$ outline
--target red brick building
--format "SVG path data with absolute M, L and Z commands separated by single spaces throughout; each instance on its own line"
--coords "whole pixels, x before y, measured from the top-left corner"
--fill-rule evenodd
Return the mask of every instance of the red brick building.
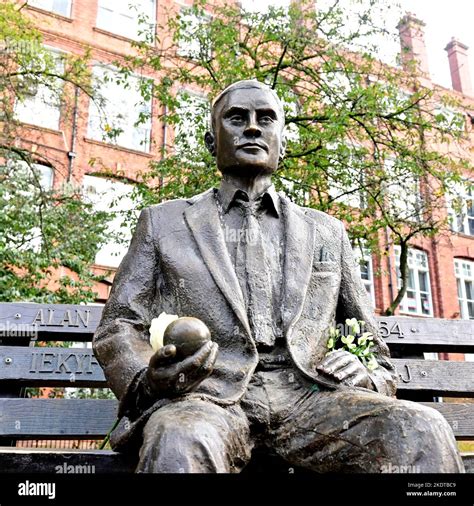
M 123 117 L 116 118 L 124 127 L 124 131 L 113 144 L 105 139 L 100 111 L 81 92 L 67 117 L 56 106 L 43 111 L 32 96 L 28 105 L 18 107 L 18 118 L 25 123 L 22 141 L 39 153 L 48 153 L 54 171 L 44 167 L 45 175 L 56 186 L 66 179 L 87 186 L 91 195 L 100 195 L 100 191 L 127 193 L 128 187 L 122 182 L 112 184 L 93 175 L 104 167 L 116 174 L 132 181 L 137 173 L 145 170 L 150 160 L 159 156 L 160 148 L 172 141 L 172 134 L 157 118 L 164 112 L 158 104 L 150 103 L 153 118 L 148 125 L 134 129 L 136 95 L 133 89 L 126 92 L 111 85 L 107 95 L 110 100 L 110 112 L 119 110 Z M 429 317 L 474 319 L 474 191 L 466 185 L 458 190 L 462 211 L 455 214 L 446 204 L 446 213 L 451 213 L 453 220 L 451 233 L 435 238 L 414 241 L 410 255 L 410 288 L 399 310 L 403 314 Z M 137 37 L 137 14 L 126 7 L 130 2 L 119 0 L 30 0 L 27 11 L 44 33 L 45 43 L 54 50 L 82 54 L 90 45 L 96 74 L 112 71 L 109 67 L 113 61 L 133 52 L 131 40 Z M 374 252 L 361 263 L 361 273 L 377 312 L 384 311 L 397 293 L 397 252 L 382 229 L 380 233 L 380 251 L 389 250 L 389 256 L 382 256 Z M 467 57 L 467 47 L 453 39 L 446 47 L 453 87 L 450 91 L 464 105 L 454 113 L 465 117 L 465 133 L 471 157 L 474 146 L 472 118 L 466 111 L 474 110 L 474 97 Z M 405 58 L 417 58 L 422 74 L 421 84 L 448 92 L 430 81 L 423 32 L 423 23 L 408 14 L 399 26 Z M 151 27 L 165 23 L 166 11 L 183 9 L 191 0 L 138 0 L 139 10 L 149 16 Z M 111 246 L 98 253 L 97 269 L 116 268 L 124 249 L 115 258 Z M 110 284 L 98 286 L 98 302 L 106 300 Z M 107 198 L 97 197 L 98 205 L 108 206 Z M 467 180 L 474 181 L 474 169 L 465 174 Z M 142 77 L 154 77 L 152 72 Z

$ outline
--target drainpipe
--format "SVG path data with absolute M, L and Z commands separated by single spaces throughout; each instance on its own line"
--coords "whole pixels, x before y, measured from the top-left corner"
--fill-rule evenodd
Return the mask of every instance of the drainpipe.
M 390 248 L 389 235 L 388 227 L 385 227 L 386 250 L 388 252 L 387 259 L 388 266 L 389 282 L 389 289 L 390 303 L 394 300 L 393 287 L 392 268 L 392 264 Z
M 166 105 L 164 105 L 163 112 L 163 119 L 164 117 L 163 126 L 163 133 L 162 154 L 162 158 L 165 154 L 167 149 L 168 125 L 167 127 L 166 117 L 168 113 L 168 109 Z M 163 186 L 163 176 L 160 176 L 159 183 L 160 190 Z
M 70 150 L 67 155 L 69 159 L 68 170 L 68 174 L 67 181 L 70 182 L 72 177 L 74 161 L 76 154 L 75 150 L 76 144 L 77 131 L 78 113 L 78 105 L 79 91 L 79 87 L 75 86 L 75 90 L 74 107 L 71 140 L 71 146 Z

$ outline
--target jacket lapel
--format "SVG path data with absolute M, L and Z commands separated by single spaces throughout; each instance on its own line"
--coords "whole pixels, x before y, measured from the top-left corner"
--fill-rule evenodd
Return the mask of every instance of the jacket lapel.
M 226 246 L 213 189 L 199 196 L 199 198 L 194 198 L 189 201 L 192 205 L 185 210 L 184 215 L 203 259 L 215 282 L 250 336 L 251 332 L 245 306 L 243 295 Z
M 283 296 L 282 315 L 284 332 L 287 335 L 292 325 L 301 314 L 312 272 L 313 259 L 315 246 L 315 227 L 313 221 L 307 217 L 302 209 L 290 202 L 287 198 L 282 196 L 281 199 L 284 222 L 286 242 L 284 258 L 283 285 Z

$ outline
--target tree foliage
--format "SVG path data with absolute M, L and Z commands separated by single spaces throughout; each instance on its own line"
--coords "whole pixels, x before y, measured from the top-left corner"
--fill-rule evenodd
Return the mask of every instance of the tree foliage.
M 87 55 L 55 55 L 44 46 L 42 36 L 16 2 L 0 2 L 0 271 L 0 301 L 22 300 L 53 303 L 61 302 L 77 303 L 95 299 L 92 286 L 99 278 L 90 270 L 98 248 L 106 238 L 106 214 L 94 212 L 91 204 L 84 200 L 80 190 L 66 176 L 49 156 L 48 151 L 41 151 L 28 141 L 25 128 L 16 118 L 16 107 L 42 90 L 45 99 L 61 107 L 61 114 L 64 119 L 72 116 L 74 91 L 78 88 L 93 98 L 94 90 L 91 84 Z M 38 164 L 53 168 L 55 183 L 53 188 L 44 183 Z
M 401 246 L 401 266 L 402 284 L 397 296 L 386 312 L 392 313 L 405 294 L 407 286 L 407 247 L 416 238 L 437 236 L 447 228 L 445 194 L 469 167 L 465 147 L 465 116 L 448 112 L 459 105 L 451 96 L 437 88 L 421 86 L 415 63 L 408 70 L 382 64 L 371 41 L 389 37 L 389 31 L 379 24 L 380 12 L 389 13 L 393 3 L 383 0 L 354 1 L 350 12 L 337 0 L 315 9 L 311 2 L 294 4 L 288 9 L 270 8 L 266 13 L 247 13 L 234 6 L 216 6 L 202 0 L 178 14 L 170 11 L 166 24 L 157 33 L 173 33 L 155 43 L 136 43 L 140 55 L 129 59 L 121 66 L 124 72 L 152 67 L 161 74 L 155 82 L 154 95 L 162 106 L 161 121 L 174 128 L 177 135 L 162 146 L 162 156 L 141 179 L 138 189 L 142 204 L 191 195 L 217 184 L 218 176 L 214 162 L 202 142 L 203 134 L 209 127 L 209 104 L 197 102 L 192 91 L 202 90 L 210 99 L 235 80 L 254 78 L 266 82 L 277 91 L 285 104 L 288 141 L 287 153 L 275 180 L 276 186 L 298 203 L 330 213 L 345 221 L 352 239 L 376 250 L 385 231 L 390 241 Z

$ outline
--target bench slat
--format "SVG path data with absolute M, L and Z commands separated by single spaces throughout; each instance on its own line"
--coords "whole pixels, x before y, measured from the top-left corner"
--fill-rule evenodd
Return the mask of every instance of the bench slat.
M 453 320 L 394 316 L 396 317 L 377 317 L 381 335 L 392 351 L 402 348 L 409 348 L 410 352 L 424 351 L 429 352 L 443 352 L 474 353 L 474 320 Z
M 7 381 L 26 384 L 30 386 L 103 387 L 107 386 L 103 371 L 90 349 L 84 348 L 40 347 L 28 347 L 0 346 L 0 381 Z
M 115 423 L 118 404 L 115 400 L 51 399 L 0 399 L 0 436 L 14 436 L 18 439 L 32 439 L 36 438 L 59 439 L 75 438 L 80 439 L 102 439 Z M 421 403 L 440 411 L 450 424 L 457 439 L 474 440 L 474 403 L 448 403 Z
M 103 306 L 72 305 L 62 304 L 8 303 L 0 303 L 0 335 L 17 335 L 23 331 L 42 340 L 63 340 L 90 341 L 100 321 Z M 388 317 L 378 316 L 376 318 L 381 330 L 381 334 L 392 349 L 407 347 L 416 351 L 427 351 L 456 352 L 465 353 L 474 352 L 474 321 L 466 320 L 454 320 L 397 316 Z
M 401 376 L 398 385 L 398 392 L 405 392 L 422 391 L 437 396 L 468 397 L 474 396 L 474 362 L 441 361 L 431 360 L 403 359 L 392 359 L 397 371 Z M 409 379 L 407 370 L 410 374 L 410 381 L 406 381 Z
M 474 403 L 459 403 L 447 402 L 435 403 L 433 402 L 429 403 L 421 402 L 425 405 L 435 409 L 443 415 L 450 425 L 457 439 L 464 440 L 474 440 Z
M 24 347 L 0 346 L 0 377 L 0 381 L 20 383 L 31 386 L 106 387 L 106 381 L 102 369 L 94 357 L 92 350 L 83 348 Z M 474 395 L 474 362 L 433 361 L 412 359 L 392 359 L 401 378 L 398 385 L 399 392 L 414 391 L 427 392 L 434 395 L 447 395 L 460 397 Z
M 44 450 L 35 448 L 26 450 L 7 447 L 0 447 L 0 467 L 3 473 L 49 473 L 53 474 L 59 471 L 70 473 L 82 474 L 93 469 L 94 474 L 111 473 L 133 473 L 136 463 L 127 456 L 108 450 Z M 470 453 L 463 453 L 462 458 L 468 473 L 474 473 L 474 455 Z M 287 474 L 287 466 L 284 470 Z
M 16 449 L 9 447 L 0 447 L 0 468 L 3 473 L 60 473 L 64 474 L 111 473 L 132 473 L 137 464 L 131 458 L 109 450 L 62 450 L 33 448 L 29 449 Z
M 99 323 L 102 312 L 104 306 L 96 306 L 57 304 L 40 304 L 23 302 L 21 303 L 0 303 L 0 335 L 26 335 L 43 339 L 78 341 L 85 340 L 91 340 L 93 334 Z
M 13 436 L 17 439 L 52 439 L 102 439 L 109 431 L 115 422 L 118 404 L 116 400 L 103 399 L 99 400 L 93 399 L 5 399 L 0 399 L 0 436 Z

